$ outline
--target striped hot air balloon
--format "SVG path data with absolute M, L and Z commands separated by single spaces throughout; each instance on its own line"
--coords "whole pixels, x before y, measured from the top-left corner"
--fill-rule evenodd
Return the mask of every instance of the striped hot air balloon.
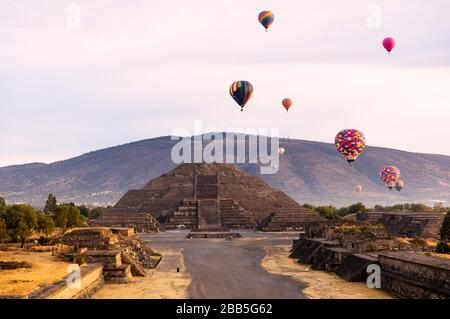
M 242 112 L 244 107 L 252 96 L 254 91 L 253 87 L 251 83 L 247 81 L 236 81 L 231 84 L 229 90 L 230 94 L 236 102 L 241 108 Z
M 263 25 L 267 32 L 268 29 L 272 24 L 274 20 L 274 14 L 270 11 L 262 11 L 258 16 L 258 18 L 259 22 Z

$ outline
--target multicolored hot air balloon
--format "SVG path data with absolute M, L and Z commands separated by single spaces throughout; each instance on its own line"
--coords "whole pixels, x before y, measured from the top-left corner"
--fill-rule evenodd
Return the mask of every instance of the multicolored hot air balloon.
M 392 190 L 400 179 L 401 174 L 400 171 L 397 167 L 393 166 L 387 166 L 389 167 L 384 167 L 380 172 L 380 179 L 385 183 L 386 187 L 390 190 Z
M 400 180 L 398 181 L 397 182 L 395 186 L 396 189 L 399 193 L 404 187 L 404 182 Z
M 388 51 L 389 55 L 391 51 L 392 51 L 396 44 L 394 39 L 390 37 L 383 39 L 383 47 Z
M 364 134 L 358 130 L 352 129 L 346 129 L 341 131 L 336 135 L 335 142 L 336 147 L 338 151 L 350 164 L 357 159 L 364 149 L 366 144 L 366 140 Z
M 232 83 L 229 89 L 230 94 L 236 102 L 238 104 L 241 106 L 241 111 L 243 111 L 243 109 L 246 104 L 252 96 L 253 94 L 253 87 L 251 83 L 247 81 L 237 81 L 233 83 Z
M 355 191 L 358 193 L 362 192 L 363 189 L 362 185 L 356 185 L 355 187 Z
M 278 149 L 278 154 L 280 155 L 284 155 L 285 151 L 285 148 L 281 147 Z
M 270 27 L 274 20 L 274 14 L 270 11 L 262 11 L 258 16 L 258 18 L 259 22 L 263 25 L 267 33 L 268 28 Z
M 286 98 L 282 100 L 282 104 L 283 106 L 286 110 L 287 113 L 289 109 L 292 105 L 292 100 L 288 98 Z

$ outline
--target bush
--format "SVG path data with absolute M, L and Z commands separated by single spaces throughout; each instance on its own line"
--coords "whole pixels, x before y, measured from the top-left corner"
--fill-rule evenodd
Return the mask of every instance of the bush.
M 440 237 L 442 241 L 449 241 L 450 239 L 450 212 L 448 212 L 444 219 L 441 230 L 440 231 Z
M 444 242 L 439 242 L 436 247 L 435 252 L 445 254 L 450 254 L 450 245 L 448 243 Z
M 336 208 L 332 206 L 318 206 L 320 207 L 316 207 L 315 209 L 319 214 L 327 219 L 332 219 L 336 218 Z

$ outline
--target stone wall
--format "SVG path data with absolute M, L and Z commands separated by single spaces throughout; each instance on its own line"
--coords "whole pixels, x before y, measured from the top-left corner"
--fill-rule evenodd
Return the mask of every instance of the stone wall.
M 73 275 L 69 275 L 59 282 L 46 286 L 32 293 L 27 297 L 30 299 L 79 299 L 88 298 L 91 296 L 102 287 L 104 282 L 103 273 L 103 265 L 94 264 L 80 268 L 81 277 L 80 278 L 79 286 L 74 284 L 68 286 L 68 282 L 73 284 Z
M 446 299 L 450 298 L 450 260 L 418 254 L 414 254 L 402 252 L 398 253 L 379 254 L 379 264 L 381 268 L 382 288 L 389 292 L 402 298 L 421 298 Z

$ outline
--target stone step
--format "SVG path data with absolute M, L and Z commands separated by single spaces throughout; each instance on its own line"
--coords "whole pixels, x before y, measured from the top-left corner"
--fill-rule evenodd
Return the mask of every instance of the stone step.
M 103 268 L 103 273 L 105 280 L 105 282 L 110 283 L 121 284 L 130 283 L 132 278 L 131 267 L 132 266 L 128 264 L 124 264 L 119 267 L 114 267 L 106 266 L 106 264 Z
M 365 255 L 359 254 L 353 254 L 348 257 L 336 268 L 335 273 L 340 277 L 347 281 L 364 281 L 367 276 L 366 269 L 369 264 L 377 263 L 377 259 L 373 257 Z
M 132 255 L 125 251 L 121 251 L 121 258 L 123 263 L 125 264 L 129 264 L 131 267 L 131 271 L 132 275 L 137 276 L 146 276 L 146 272 L 145 270 L 139 262 L 139 261 L 135 259 Z

